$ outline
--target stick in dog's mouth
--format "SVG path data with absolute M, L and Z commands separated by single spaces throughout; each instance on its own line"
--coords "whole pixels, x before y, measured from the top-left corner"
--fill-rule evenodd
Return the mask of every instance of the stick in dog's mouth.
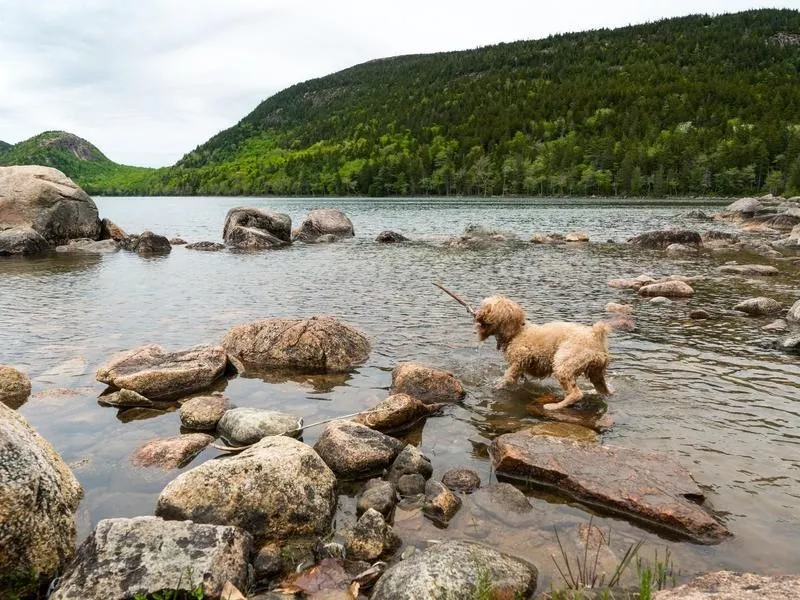
M 470 315 L 474 318 L 476 316 L 476 312 L 471 305 L 466 302 L 459 296 L 453 292 L 449 290 L 441 284 L 437 282 L 432 282 L 435 286 L 439 288 L 443 291 L 450 296 L 465 308 Z

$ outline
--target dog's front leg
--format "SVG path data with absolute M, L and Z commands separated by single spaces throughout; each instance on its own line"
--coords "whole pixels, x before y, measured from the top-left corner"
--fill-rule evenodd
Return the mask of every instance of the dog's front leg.
M 511 386 L 516 383 L 522 374 L 521 370 L 513 366 L 509 366 L 505 372 L 503 377 L 499 383 L 495 387 L 495 389 L 503 389 Z

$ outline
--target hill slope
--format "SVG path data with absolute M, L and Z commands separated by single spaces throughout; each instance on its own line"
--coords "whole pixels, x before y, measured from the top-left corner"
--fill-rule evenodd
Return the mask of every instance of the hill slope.
M 35 164 L 49 166 L 59 169 L 75 181 L 89 193 L 124 193 L 132 189 L 143 189 L 147 187 L 146 180 L 155 170 L 151 169 L 121 165 L 110 160 L 96 147 L 84 139 L 70 133 L 59 131 L 48 131 L 4 149 L 0 148 L 0 165 L 20 165 Z
M 6 150 L 12 146 L 12 145 L 8 143 L 1 140 L 0 141 L 0 154 L 1 154 Z

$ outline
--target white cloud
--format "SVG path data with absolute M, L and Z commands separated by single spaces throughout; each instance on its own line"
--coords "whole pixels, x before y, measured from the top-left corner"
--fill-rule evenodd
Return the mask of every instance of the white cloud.
M 324 75 L 364 61 L 392 55 L 464 49 L 505 41 L 542 38 L 552 33 L 619 26 L 693 13 L 720 13 L 777 5 L 754 0 L 677 0 L 669 3 L 626 0 L 598 3 L 580 0 L 545 3 L 532 0 L 412 0 L 396 1 L 342 0 L 335 2 L 304 0 L 140 0 L 134 3 L 99 0 L 53 0 L 25 3 L 14 0 L 0 0 L 0 90 L 0 140 L 14 143 L 46 130 L 65 129 L 93 142 L 114 161 L 154 166 L 170 164 L 222 129 L 231 126 L 256 107 L 260 101 L 293 83 Z M 798 8 L 798 0 L 778 3 L 779 7 Z

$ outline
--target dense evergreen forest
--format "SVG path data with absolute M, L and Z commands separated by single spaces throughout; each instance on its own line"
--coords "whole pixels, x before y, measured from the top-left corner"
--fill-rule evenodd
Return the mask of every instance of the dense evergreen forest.
M 553 36 L 543 40 L 506 43 L 472 50 L 374 60 L 325 77 L 297 84 L 265 100 L 241 121 L 187 154 L 174 167 L 150 170 L 105 165 L 103 172 L 77 173 L 64 169 L 94 194 L 343 195 L 398 196 L 411 195 L 741 195 L 763 192 L 800 194 L 800 10 L 759 10 L 714 17 L 698 15 L 621 28 Z M 7 162 L 15 147 L 0 154 L 0 162 Z

